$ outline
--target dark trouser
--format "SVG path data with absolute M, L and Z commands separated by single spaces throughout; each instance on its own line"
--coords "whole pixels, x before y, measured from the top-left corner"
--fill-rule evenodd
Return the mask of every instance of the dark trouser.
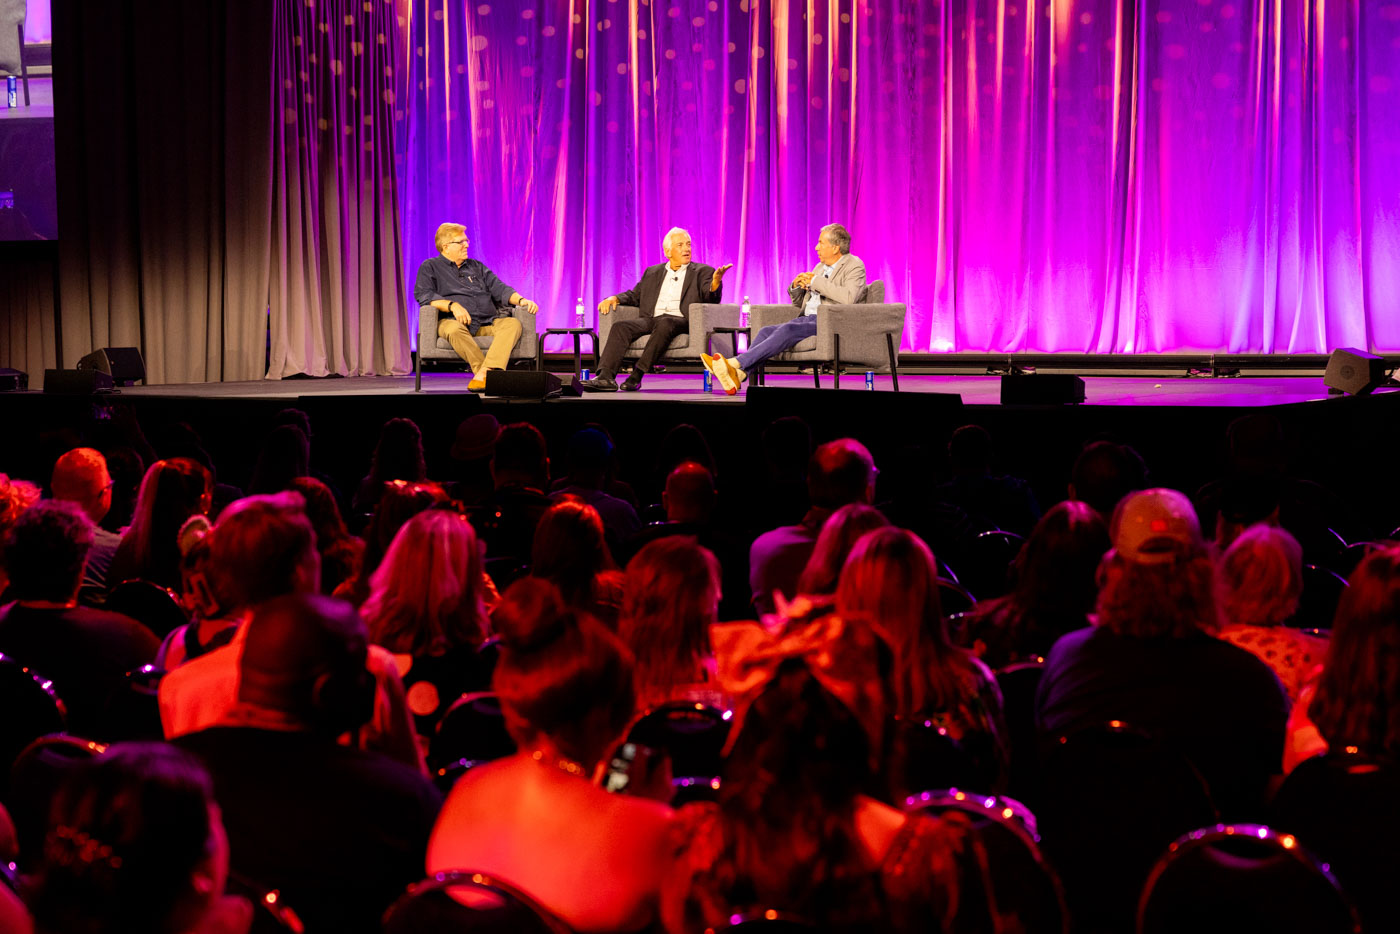
M 612 327 L 601 357 L 598 376 L 611 378 L 617 374 L 623 358 L 631 344 L 639 337 L 645 334 L 650 335 L 642 354 L 634 367 L 638 372 L 647 373 L 651 371 L 655 361 L 662 356 L 675 336 L 688 330 L 687 318 L 673 315 L 661 315 L 617 321 Z

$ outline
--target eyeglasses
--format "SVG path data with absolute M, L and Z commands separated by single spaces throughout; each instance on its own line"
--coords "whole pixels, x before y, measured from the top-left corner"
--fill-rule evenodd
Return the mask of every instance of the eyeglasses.
M 463 238 L 457 240 L 449 241 L 449 245 L 461 245 L 465 247 L 469 247 L 470 243 L 468 239 Z

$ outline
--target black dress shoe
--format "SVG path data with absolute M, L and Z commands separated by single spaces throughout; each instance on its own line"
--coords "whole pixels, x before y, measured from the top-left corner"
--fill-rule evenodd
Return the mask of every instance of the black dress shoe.
M 617 392 L 618 386 L 612 377 L 600 376 L 587 380 L 580 381 L 579 385 L 581 389 L 587 392 Z
M 629 375 L 625 381 L 619 387 L 621 391 L 628 392 L 636 391 L 640 389 L 642 382 L 642 376 L 636 373 Z

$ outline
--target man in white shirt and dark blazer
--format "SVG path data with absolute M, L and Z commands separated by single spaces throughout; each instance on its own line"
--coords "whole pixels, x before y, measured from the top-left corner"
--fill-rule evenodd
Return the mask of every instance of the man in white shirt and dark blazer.
M 619 305 L 637 306 L 642 317 L 617 322 L 613 326 L 602 354 L 597 376 L 580 384 L 585 391 L 633 391 L 640 387 L 643 376 L 665 352 L 674 337 L 688 328 L 688 308 L 693 303 L 718 303 L 721 297 L 723 276 L 734 264 L 727 264 L 717 269 L 691 261 L 692 242 L 688 231 L 677 227 L 670 230 L 663 240 L 663 251 L 669 261 L 646 268 L 636 287 L 605 299 L 598 305 L 599 314 L 606 315 Z M 650 334 L 645 350 L 620 388 L 614 378 L 630 345 L 643 334 Z

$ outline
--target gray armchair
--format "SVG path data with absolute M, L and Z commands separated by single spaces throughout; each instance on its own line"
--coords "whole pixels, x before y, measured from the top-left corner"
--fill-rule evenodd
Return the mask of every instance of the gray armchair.
M 905 303 L 885 303 L 883 280 L 875 280 L 867 284 L 853 304 L 822 304 L 817 313 L 817 334 L 800 342 L 795 348 L 771 358 L 769 362 L 812 363 L 815 387 L 820 388 L 820 369 L 823 364 L 831 365 L 833 373 L 833 388 L 839 388 L 840 366 L 848 364 L 891 374 L 894 388 L 898 392 L 897 360 L 907 312 Z M 801 311 L 790 304 L 780 305 L 750 305 L 750 322 L 754 338 L 762 327 L 781 324 L 796 317 Z
M 694 303 L 689 306 L 688 331 L 677 334 L 667 349 L 665 360 L 699 361 L 701 353 L 707 352 L 707 343 L 714 327 L 737 327 L 739 320 L 739 305 Z M 609 314 L 597 316 L 600 346 L 605 348 L 614 322 L 640 317 L 640 308 L 633 306 L 618 305 Z M 650 335 L 643 335 L 631 344 L 625 357 L 632 358 L 638 357 L 644 350 Z
M 423 360 L 443 360 L 462 361 L 448 341 L 438 335 L 439 311 L 431 305 L 421 305 L 418 332 L 418 350 L 415 360 L 415 392 L 420 389 Z M 518 306 L 511 306 L 506 310 L 521 323 L 522 331 L 520 338 L 510 355 L 510 360 L 527 359 L 533 361 L 535 370 L 542 369 L 541 345 L 536 328 L 536 314 L 525 310 Z M 490 347 L 494 339 L 490 336 L 477 336 L 475 341 L 484 350 Z

